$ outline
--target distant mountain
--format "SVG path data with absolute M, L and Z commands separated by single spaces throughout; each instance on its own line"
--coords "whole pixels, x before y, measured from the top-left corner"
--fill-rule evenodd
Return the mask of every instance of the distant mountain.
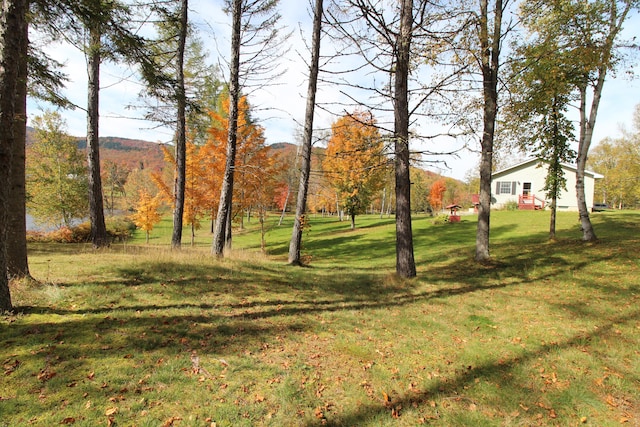
M 141 140 L 109 136 L 109 137 L 99 137 L 100 151 L 100 157 L 102 163 L 109 161 L 124 165 L 131 169 L 137 169 L 150 168 L 156 170 L 160 170 L 165 166 L 164 155 L 161 149 L 162 145 L 157 143 Z M 27 126 L 27 147 L 33 142 L 33 137 L 34 129 Z M 86 137 L 76 137 L 79 149 L 86 150 Z

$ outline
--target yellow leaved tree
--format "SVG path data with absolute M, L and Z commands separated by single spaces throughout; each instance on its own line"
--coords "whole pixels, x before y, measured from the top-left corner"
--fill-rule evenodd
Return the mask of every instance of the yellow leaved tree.
M 141 190 L 139 193 L 139 201 L 135 207 L 135 213 L 130 215 L 136 226 L 140 228 L 146 232 L 146 243 L 149 243 L 149 239 L 150 231 L 152 231 L 154 226 L 161 220 L 161 216 L 158 211 L 161 201 L 159 196 L 152 197 L 146 190 Z

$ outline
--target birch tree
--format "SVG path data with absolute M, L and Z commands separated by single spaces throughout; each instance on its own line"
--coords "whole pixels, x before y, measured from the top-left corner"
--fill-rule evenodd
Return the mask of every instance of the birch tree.
M 579 123 L 576 174 L 576 190 L 583 241 L 595 241 L 597 237 L 589 216 L 589 209 L 586 204 L 584 185 L 585 169 L 604 85 L 609 74 L 619 66 L 622 53 L 620 33 L 631 11 L 638 8 L 640 3 L 636 0 L 598 0 L 586 2 L 574 0 L 563 0 L 558 2 L 546 1 L 524 2 L 523 12 L 528 28 L 537 38 L 538 44 L 549 51 L 554 46 L 564 53 L 565 62 L 571 67 L 573 77 L 569 82 L 578 96 Z

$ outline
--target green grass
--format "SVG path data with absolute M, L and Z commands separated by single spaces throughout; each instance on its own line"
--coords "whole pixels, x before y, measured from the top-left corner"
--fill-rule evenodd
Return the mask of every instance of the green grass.
M 309 269 L 286 266 L 291 219 L 277 228 L 277 215 L 269 218 L 266 254 L 261 254 L 256 222 L 235 233 L 231 257 L 220 260 L 210 256 L 211 236 L 199 230 L 195 247 L 170 251 L 170 221 L 153 231 L 151 245 L 144 244 L 144 236 L 97 252 L 84 245 L 33 244 L 30 248 L 30 268 L 40 284 L 12 283 L 12 295 L 17 312 L 0 318 L 0 358 L 4 371 L 0 387 L 0 426 L 56 425 L 181 426 L 411 426 L 423 424 L 443 426 L 640 425 L 640 265 L 640 214 L 636 212 L 609 212 L 592 215 L 599 243 L 582 243 L 576 214 L 559 214 L 557 242 L 547 242 L 548 212 L 493 212 L 492 217 L 492 263 L 480 266 L 473 261 L 475 234 L 474 217 L 464 217 L 460 224 L 434 225 L 428 217 L 416 217 L 413 224 L 418 278 L 406 281 L 395 277 L 394 219 L 366 216 L 357 218 L 357 231 L 333 218 L 311 218 L 311 228 L 304 235 L 303 253 L 310 261 Z

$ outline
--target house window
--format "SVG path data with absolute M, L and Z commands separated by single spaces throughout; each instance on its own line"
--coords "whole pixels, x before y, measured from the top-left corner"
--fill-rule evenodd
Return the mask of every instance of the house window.
M 516 186 L 517 182 L 513 181 L 500 181 L 496 182 L 496 195 L 505 194 L 510 194 L 515 195 L 516 193 Z

